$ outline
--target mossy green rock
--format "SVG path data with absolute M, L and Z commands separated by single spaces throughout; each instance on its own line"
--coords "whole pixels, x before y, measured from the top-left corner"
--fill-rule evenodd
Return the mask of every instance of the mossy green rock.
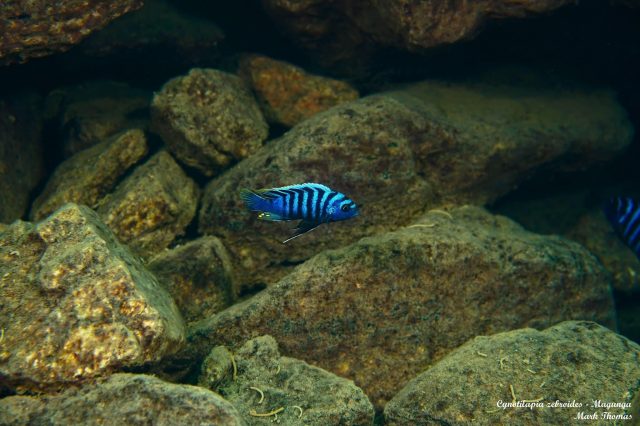
M 578 424 L 585 422 L 596 424 L 614 424 L 617 416 L 628 415 L 631 401 L 640 384 L 640 346 L 595 323 L 568 321 L 544 330 L 522 329 L 474 339 L 452 352 L 407 384 L 384 408 L 386 424 L 395 426 L 432 425 L 487 425 L 506 424 L 513 425 Z M 521 407 L 503 406 L 515 400 Z M 573 406 L 553 406 L 557 402 L 567 404 L 574 402 Z M 616 421 L 621 424 L 629 420 L 619 416 Z M 595 414 L 596 418 L 591 420 L 587 416 Z M 610 402 L 619 405 L 607 407 Z
M 235 408 L 218 394 L 199 387 L 168 383 L 152 376 L 137 374 L 114 374 L 103 382 L 69 390 L 57 395 L 39 397 L 21 396 L 12 396 L 0 400 L 0 424 L 15 426 L 41 424 L 56 426 L 77 425 L 200 425 L 241 426 L 245 424 Z
M 115 237 L 94 212 L 86 207 L 69 203 L 40 223 L 16 222 L 0 234 L 0 329 L 4 331 L 0 349 L 0 379 L 5 385 L 18 390 L 54 390 L 66 384 L 74 384 L 126 367 L 156 361 L 179 349 L 184 339 L 184 323 L 172 299 L 157 281 Z
M 301 265 L 277 283 L 252 298 L 194 326 L 190 333 L 190 349 L 179 357 L 203 358 L 213 343 L 234 347 L 255 336 L 269 334 L 276 338 L 283 352 L 353 380 L 379 409 L 409 380 L 452 350 L 476 335 L 489 334 L 524 327 L 546 328 L 562 320 L 577 319 L 594 320 L 611 327 L 615 326 L 608 274 L 596 259 L 580 245 L 563 238 L 533 235 L 506 218 L 492 215 L 477 207 L 461 207 L 450 212 L 451 218 L 441 212 L 430 213 L 411 226 L 361 240 L 341 249 L 324 251 Z
M 281 356 L 276 341 L 270 336 L 260 336 L 247 342 L 232 355 L 223 347 L 216 347 L 204 361 L 199 383 L 221 394 L 237 408 L 248 425 L 267 425 L 276 419 L 286 425 L 358 425 L 367 426 L 373 424 L 374 410 L 366 395 L 350 381 L 296 359 Z M 256 416 L 272 411 L 278 411 L 276 416 Z M 234 378 L 234 362 L 238 370 Z

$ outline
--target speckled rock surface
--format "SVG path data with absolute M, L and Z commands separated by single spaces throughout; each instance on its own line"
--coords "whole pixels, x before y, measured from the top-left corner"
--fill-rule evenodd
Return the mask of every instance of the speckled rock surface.
M 119 132 L 133 128 L 147 129 L 148 123 L 148 110 L 151 94 L 147 91 L 129 86 L 123 83 L 108 81 L 93 81 L 52 91 L 47 97 L 46 101 L 48 118 L 58 122 L 63 154 L 67 157 L 101 142 Z
M 307 73 L 303 69 L 286 62 L 275 60 L 265 56 L 257 55 L 247 55 L 240 60 L 239 74 L 253 90 L 268 121 L 281 124 L 290 127 L 304 120 L 317 113 L 328 109 L 342 103 L 355 100 L 359 96 L 357 90 L 345 82 Z
M 475 336 L 525 327 L 545 328 L 565 319 L 589 319 L 614 327 L 614 314 L 607 273 L 597 260 L 580 245 L 562 238 L 541 236 L 527 232 L 507 218 L 492 215 L 477 207 L 463 207 L 451 211 L 452 219 L 439 212 L 431 212 L 415 224 L 397 231 L 363 239 L 342 249 L 324 252 L 310 259 L 274 285 L 245 302 L 235 305 L 212 318 L 197 325 L 190 333 L 191 349 L 180 357 L 204 356 L 212 344 L 237 345 L 249 338 L 268 333 L 276 338 L 284 355 L 299 358 L 355 381 L 379 409 L 410 379 L 455 348 Z
M 100 0 L 78 0 L 66 1 L 62 6 L 45 0 L 9 0 L 4 2 L 0 12 L 0 19 L 4 24 L 3 36 L 0 40 L 0 65 L 26 61 L 30 58 L 39 57 L 66 50 L 83 39 L 92 32 L 103 27 L 109 22 L 130 11 L 138 8 L 143 4 L 142 0 L 120 0 L 107 2 Z
M 132 129 L 119 134 L 99 144 L 78 153 L 59 165 L 49 179 L 43 191 L 33 203 L 30 216 L 34 220 L 41 220 L 63 205 L 69 202 L 86 205 L 94 209 L 100 200 L 114 187 L 118 179 L 147 153 L 147 143 L 143 132 L 138 129 Z
M 203 319 L 221 311 L 231 305 L 238 295 L 234 286 L 233 269 L 229 255 L 222 243 L 217 237 L 210 236 L 196 239 L 173 249 L 161 252 L 149 262 L 148 267 L 172 296 L 187 323 Z
M 508 424 L 514 425 L 577 424 L 584 422 L 595 424 L 615 424 L 615 418 L 606 419 L 606 412 L 611 416 L 624 415 L 629 411 L 621 407 L 597 406 L 597 402 L 606 403 L 629 404 L 640 385 L 640 346 L 613 332 L 592 322 L 567 321 L 542 331 L 524 329 L 473 339 L 451 353 L 407 384 L 385 407 L 386 424 L 395 426 L 406 425 L 463 425 L 472 424 L 485 425 Z M 529 404 L 532 408 L 497 407 L 499 402 L 511 404 L 515 398 L 516 404 Z M 576 407 L 551 406 L 557 402 L 566 404 L 575 401 Z M 596 414 L 595 421 L 580 416 Z M 625 424 L 629 419 L 618 418 L 617 424 Z
M 320 0 L 262 0 L 265 9 L 281 29 L 287 32 L 293 40 L 326 65 L 340 64 L 346 67 L 364 56 L 370 55 L 375 49 L 392 46 L 407 51 L 424 51 L 429 48 L 449 44 L 476 36 L 485 22 L 491 19 L 510 18 L 520 18 L 529 15 L 551 11 L 566 4 L 572 4 L 573 0 L 485 0 L 469 2 L 460 1 L 450 2 L 398 0 L 381 1 L 369 0 L 356 0 L 348 2 L 327 2 Z
M 151 107 L 152 130 L 162 137 L 170 151 L 182 162 L 197 169 L 207 176 L 213 176 L 234 162 L 253 154 L 268 136 L 268 127 L 253 96 L 239 77 L 215 69 L 191 69 L 187 75 L 175 78 L 166 83 L 153 99 Z
M 164 382 L 152 376 L 131 374 L 114 374 L 102 383 L 86 385 L 78 389 L 70 389 L 58 395 L 41 397 L 13 396 L 0 400 L 0 424 L 13 426 L 41 424 L 61 426 L 66 425 L 150 425 L 205 425 L 240 426 L 245 424 L 234 407 L 219 395 L 203 388 L 186 385 L 180 385 Z
M 0 354 L 0 380 L 15 389 L 53 390 L 64 384 L 77 383 L 121 368 L 158 360 L 167 354 L 178 350 L 184 338 L 184 325 L 174 302 L 153 276 L 121 245 L 93 211 L 86 207 L 68 204 L 40 223 L 16 222 L 0 235 L 0 327 L 4 332 Z
M 248 425 L 269 425 L 275 420 L 286 425 L 373 425 L 374 409 L 366 395 L 350 381 L 296 359 L 280 356 L 277 343 L 271 336 L 261 336 L 246 342 L 233 356 L 225 347 L 216 347 L 204 361 L 199 382 L 202 387 L 208 387 L 221 394 L 237 408 Z M 277 411 L 277 416 L 260 417 L 255 415 Z M 237 368 L 236 378 L 234 381 L 232 355 Z
M 240 279 L 243 283 L 273 283 L 287 272 L 288 267 L 328 248 L 336 248 L 364 236 L 386 231 L 408 223 L 427 209 L 446 204 L 485 204 L 510 191 L 537 169 L 545 166 L 547 173 L 585 167 L 612 156 L 630 143 L 633 130 L 624 111 L 609 92 L 566 92 L 546 93 L 524 89 L 487 86 L 455 86 L 434 82 L 426 82 L 403 90 L 368 97 L 321 113 L 296 126 L 280 138 L 270 142 L 256 153 L 210 183 L 205 190 L 199 218 L 199 231 L 220 236 L 238 266 Z M 238 193 L 240 188 L 265 188 L 310 181 L 323 183 L 346 194 L 363 207 L 359 217 L 349 221 L 330 224 L 285 245 L 280 243 L 291 234 L 292 224 L 262 223 L 246 210 Z
M 24 217 L 27 211 L 31 193 L 44 175 L 44 167 L 42 137 L 43 120 L 42 113 L 42 99 L 34 94 L 17 96 L 10 99 L 0 99 L 0 222 L 10 222 Z
M 97 210 L 102 219 L 114 232 L 119 239 L 139 254 L 146 257 L 156 253 L 169 246 L 176 236 L 181 234 L 194 217 L 199 194 L 198 187 L 183 171 L 168 153 L 161 151 L 146 162 L 135 169 L 132 174 L 119 184 L 115 191 L 104 198 Z

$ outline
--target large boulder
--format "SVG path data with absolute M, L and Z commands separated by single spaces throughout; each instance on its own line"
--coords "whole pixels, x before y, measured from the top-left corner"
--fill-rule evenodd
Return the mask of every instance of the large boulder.
M 123 368 L 160 360 L 164 356 L 178 350 L 184 339 L 184 323 L 172 299 L 157 281 L 127 249 L 121 245 L 93 211 L 86 207 L 68 204 L 38 224 L 17 221 L 0 235 L 0 329 L 3 335 L 0 350 L 0 382 L 18 390 L 54 390 L 65 384 L 76 383 Z
M 241 79 L 237 76 L 213 69 L 196 69 L 191 70 L 186 76 L 177 77 L 167 82 L 153 98 L 151 106 L 151 129 L 162 137 L 168 148 L 180 161 L 208 176 L 219 174 L 224 169 L 235 162 L 250 155 L 260 147 L 268 135 L 268 128 L 256 101 Z
M 238 409 L 248 425 L 263 425 L 266 418 L 289 425 L 315 425 L 319 426 L 340 424 L 369 426 L 373 424 L 374 410 L 366 395 L 350 381 L 299 360 L 280 355 L 277 343 L 271 336 L 261 336 L 247 342 L 233 354 L 222 345 L 213 349 L 204 361 L 199 379 L 199 384 L 220 393 Z
M 428 214 L 412 225 L 395 231 L 368 238 L 338 250 L 327 250 L 310 259 L 274 285 L 250 299 L 194 326 L 190 334 L 191 348 L 182 357 L 203 357 L 213 344 L 238 345 L 250 338 L 269 333 L 277 340 L 284 354 L 301 359 L 355 381 L 379 409 L 411 378 L 472 337 L 524 327 L 545 328 L 563 320 L 574 319 L 594 320 L 611 327 L 615 326 L 608 274 L 596 259 L 580 245 L 565 239 L 531 234 L 506 218 L 492 215 L 477 207 L 463 207 L 451 211 L 451 217 L 438 211 Z
M 640 384 L 640 346 L 617 334 L 592 322 L 566 321 L 543 331 L 524 329 L 473 339 L 451 353 L 407 384 L 385 407 L 385 423 L 391 426 L 434 425 L 485 425 L 508 424 L 527 425 L 595 423 L 600 424 L 621 423 L 632 419 L 630 410 L 632 399 Z
M 147 142 L 143 132 L 138 129 L 132 129 L 116 135 L 99 144 L 78 153 L 59 165 L 51 176 L 42 192 L 33 203 L 30 215 L 33 220 L 41 220 L 52 213 L 63 205 L 70 202 L 86 205 L 95 209 L 99 203 L 114 187 L 118 179 L 124 174 L 147 153 Z
M 611 92 L 549 92 L 482 85 L 453 85 L 426 81 L 397 91 L 368 97 L 318 114 L 299 124 L 280 138 L 271 142 L 218 178 L 211 181 L 205 190 L 199 220 L 199 231 L 221 237 L 238 266 L 241 280 L 249 284 L 272 283 L 284 275 L 291 266 L 325 249 L 342 246 L 363 236 L 386 231 L 408 223 L 427 209 L 444 204 L 487 203 L 510 191 L 535 171 L 544 168 L 547 173 L 582 168 L 611 157 L 630 143 L 634 131 L 625 113 Z M 286 245 L 280 244 L 290 233 L 291 225 L 259 222 L 246 210 L 238 193 L 239 188 L 265 188 L 310 181 L 320 182 L 344 193 L 363 206 L 359 218 L 340 223 L 331 223 Z
M 0 12 L 0 21 L 4 23 L 2 32 L 3 36 L 0 40 L 0 65 L 26 61 L 31 58 L 49 55 L 53 53 L 67 50 L 79 42 L 92 32 L 103 27 L 109 22 L 130 11 L 142 6 L 142 0 L 118 0 L 114 1 L 92 0 L 77 0 L 67 1 L 63 4 L 53 3 L 47 0 L 9 0 L 3 2 Z
M 490 20 L 509 18 L 518 18 L 550 11 L 573 2 L 572 0 L 525 0 L 519 1 L 507 0 L 455 1 L 451 2 L 399 0 L 378 1 L 374 0 L 355 0 L 347 2 L 328 2 L 321 0 L 262 0 L 265 9 L 281 29 L 288 33 L 293 40 L 326 65 L 337 64 L 345 66 L 351 65 L 359 59 L 366 59 L 377 49 L 391 47 L 413 52 L 422 52 L 430 48 L 449 44 L 474 37 L 485 23 Z
M 199 387 L 168 383 L 152 376 L 133 374 L 114 374 L 103 382 L 84 386 L 77 389 L 69 389 L 57 395 L 39 397 L 27 396 L 12 396 L 0 400 L 0 424 L 16 426 L 39 424 L 45 424 L 54 426 L 77 425 L 114 425 L 137 424 L 172 425 L 202 425 L 241 426 L 245 424 L 235 408 L 218 394 Z

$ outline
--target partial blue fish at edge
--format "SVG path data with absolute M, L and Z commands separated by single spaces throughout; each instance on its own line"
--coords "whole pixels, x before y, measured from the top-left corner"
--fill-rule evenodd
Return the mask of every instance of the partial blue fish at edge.
M 609 200 L 604 209 L 606 216 L 618 234 L 637 256 L 640 260 L 640 202 L 631 198 L 625 197 L 614 197 Z
M 256 190 L 244 189 L 239 192 L 248 210 L 258 212 L 258 219 L 269 221 L 281 221 L 300 220 L 291 237 L 282 242 L 285 243 L 314 229 L 321 224 L 349 219 L 359 214 L 358 206 L 344 194 L 319 183 L 304 183 L 279 187 Z

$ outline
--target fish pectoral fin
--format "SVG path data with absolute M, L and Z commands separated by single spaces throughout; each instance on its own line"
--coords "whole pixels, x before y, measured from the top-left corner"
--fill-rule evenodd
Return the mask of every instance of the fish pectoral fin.
M 283 245 L 284 244 L 314 229 L 321 224 L 317 222 L 313 222 L 302 220 L 294 229 L 294 234 L 289 238 L 283 241 Z
M 283 221 L 288 220 L 283 217 L 277 214 L 270 212 L 262 211 L 257 215 L 258 219 L 268 221 Z

